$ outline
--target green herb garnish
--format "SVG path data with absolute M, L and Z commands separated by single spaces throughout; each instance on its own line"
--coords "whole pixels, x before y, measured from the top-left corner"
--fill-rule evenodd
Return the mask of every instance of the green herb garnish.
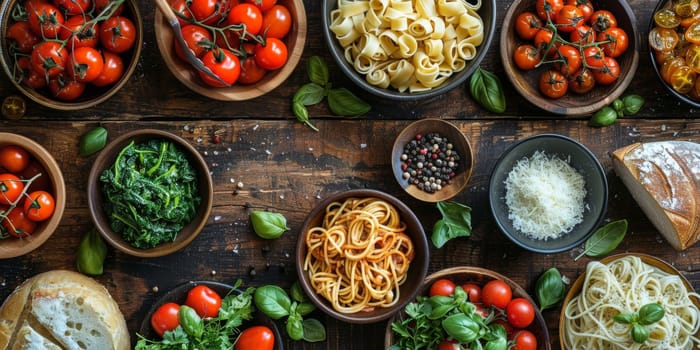
M 565 295 L 565 286 L 562 280 L 562 277 L 558 269 L 552 267 L 541 275 L 538 279 L 536 285 L 536 294 L 540 307 L 541 311 L 554 306 L 564 299 Z
M 440 248 L 451 239 L 458 237 L 465 237 L 471 235 L 471 208 L 467 206 L 450 201 L 437 202 L 437 207 L 442 215 L 442 219 L 437 221 L 434 225 L 431 240 L 436 247 Z
M 628 224 L 626 220 L 623 219 L 609 223 L 595 231 L 593 235 L 586 241 L 584 251 L 574 259 L 575 261 L 579 259 L 584 255 L 595 257 L 598 257 L 606 255 L 613 251 L 622 241 L 626 234 Z

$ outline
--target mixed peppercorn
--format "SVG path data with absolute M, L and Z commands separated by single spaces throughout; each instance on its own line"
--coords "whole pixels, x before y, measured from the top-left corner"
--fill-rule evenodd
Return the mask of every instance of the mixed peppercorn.
M 459 165 L 460 157 L 447 138 L 435 133 L 430 133 L 426 135 L 418 134 L 410 141 L 405 145 L 401 158 L 401 168 L 403 172 L 403 177 L 410 184 L 415 185 L 422 190 L 429 193 L 433 193 L 440 190 L 444 186 L 450 183 L 456 172 Z

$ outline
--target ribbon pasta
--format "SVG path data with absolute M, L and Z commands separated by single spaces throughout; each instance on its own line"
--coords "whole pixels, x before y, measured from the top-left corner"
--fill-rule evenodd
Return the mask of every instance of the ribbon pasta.
M 344 313 L 352 313 L 371 310 L 376 307 L 389 307 L 397 302 L 400 296 L 399 287 L 405 282 L 410 263 L 414 256 L 413 243 L 404 232 L 406 228 L 397 211 L 391 204 L 377 198 L 350 198 L 342 202 L 333 202 L 327 206 L 321 227 L 314 227 L 305 233 L 307 252 L 304 263 L 304 269 L 309 275 L 310 283 L 316 291 L 331 303 L 336 311 Z
M 384 88 L 390 86 L 401 92 L 425 91 L 441 85 L 453 74 L 464 69 L 469 61 L 475 59 L 477 48 L 484 42 L 484 23 L 477 12 L 481 6 L 481 0 L 473 4 L 465 0 L 338 0 L 338 7 L 330 13 L 330 29 L 344 50 L 344 58 L 359 73 L 364 75 L 368 83 Z
M 697 349 L 700 345 L 697 335 L 700 328 L 700 311 L 690 298 L 700 298 L 698 294 L 688 292 L 681 279 L 643 262 L 638 256 L 627 256 L 605 264 L 595 261 L 588 264 L 581 293 L 571 300 L 564 308 L 565 318 L 562 329 L 565 349 L 662 349 L 666 350 Z M 615 322 L 613 318 L 616 314 L 636 312 L 642 306 L 649 303 L 659 303 L 665 308 L 665 315 L 660 321 L 648 326 L 649 337 L 643 344 L 635 343 L 631 338 L 629 325 Z

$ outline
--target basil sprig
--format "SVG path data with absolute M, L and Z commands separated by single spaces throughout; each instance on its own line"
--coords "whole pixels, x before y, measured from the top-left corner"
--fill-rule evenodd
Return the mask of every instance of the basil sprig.
M 564 299 L 565 295 L 565 286 L 560 273 L 557 268 L 553 267 L 543 273 L 538 279 L 536 283 L 536 294 L 540 307 L 541 311 L 554 306 Z
M 641 96 L 634 94 L 626 95 L 621 99 L 615 99 L 611 105 L 603 107 L 602 109 L 593 114 L 589 122 L 589 126 L 598 127 L 607 126 L 613 124 L 617 118 L 634 115 L 639 112 L 646 101 Z
M 462 204 L 450 201 L 437 202 L 437 207 L 442 215 L 442 219 L 437 221 L 434 225 L 431 240 L 436 247 L 440 248 L 451 239 L 458 237 L 466 237 L 471 235 L 472 226 L 471 225 L 471 208 Z
M 310 121 L 307 106 L 315 105 L 321 102 L 327 97 L 328 101 L 328 107 L 333 114 L 340 116 L 355 116 L 365 114 L 371 110 L 371 106 L 345 88 L 333 88 L 329 81 L 329 77 L 328 68 L 325 62 L 318 56 L 311 56 L 307 63 L 307 72 L 310 82 L 302 85 L 293 97 L 292 109 L 297 119 L 317 132 L 318 130 Z
M 620 313 L 614 316 L 613 315 L 613 320 L 619 323 L 631 325 L 631 331 L 630 331 L 632 339 L 637 343 L 643 343 L 649 338 L 649 331 L 646 326 L 650 325 L 659 321 L 664 317 L 665 311 L 662 305 L 655 303 L 650 303 L 642 306 L 637 313 Z
M 626 234 L 628 225 L 627 220 L 623 219 L 621 220 L 611 222 L 596 230 L 592 236 L 586 241 L 584 251 L 573 260 L 576 261 L 584 255 L 594 257 L 598 257 L 606 255 L 613 251 L 622 241 Z
M 326 340 L 326 333 L 325 328 L 321 322 L 312 318 L 302 318 L 316 308 L 308 299 L 306 295 L 297 283 L 292 286 L 291 297 L 281 287 L 274 285 L 266 285 L 256 289 L 254 295 L 254 303 L 259 310 L 272 319 L 276 320 L 286 317 L 286 330 L 289 337 L 294 340 L 304 340 L 308 342 L 318 342 Z
M 474 72 L 470 78 L 469 85 L 469 91 L 472 96 L 481 106 L 490 111 L 496 113 L 503 113 L 506 108 L 506 101 L 503 89 L 499 78 L 494 74 L 488 71 L 478 67 Z

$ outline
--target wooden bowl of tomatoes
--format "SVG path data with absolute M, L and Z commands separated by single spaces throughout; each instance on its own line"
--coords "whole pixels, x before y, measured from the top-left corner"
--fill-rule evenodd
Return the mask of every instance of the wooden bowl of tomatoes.
M 0 8 L 0 33 L 5 39 L 0 47 L 0 59 L 6 75 L 23 94 L 35 102 L 47 107 L 60 110 L 77 110 L 92 107 L 105 101 L 118 92 L 127 82 L 137 66 L 143 40 L 142 23 L 137 0 L 60 0 L 44 1 L 32 0 L 22 1 L 13 0 L 4 2 Z
M 66 191 L 62 171 L 53 156 L 42 146 L 30 138 L 17 134 L 0 132 L 0 259 L 12 258 L 26 254 L 41 246 L 54 232 L 60 223 L 65 207 Z
M 601 0 L 516 0 L 510 6 L 505 16 L 501 33 L 500 48 L 501 60 L 507 75 L 514 87 L 524 98 L 543 110 L 560 115 L 588 115 L 610 104 L 623 93 L 633 79 L 638 65 L 640 44 L 639 35 L 635 16 L 628 2 L 624 0 L 605 1 Z
M 549 350 L 551 347 L 547 325 L 539 309 L 534 301 L 522 287 L 510 279 L 496 272 L 484 268 L 463 266 L 443 269 L 428 276 L 425 280 L 419 297 L 391 319 L 386 326 L 384 349 L 427 349 L 480 348 L 492 346 L 496 348 L 505 348 L 507 343 L 517 344 L 516 348 L 522 350 Z M 478 342 L 482 346 L 477 346 L 473 342 Z M 412 333 L 418 336 L 412 338 Z
M 291 75 L 301 58 L 306 40 L 307 28 L 305 8 L 302 0 L 248 0 L 237 2 L 222 0 L 168 0 L 171 7 L 180 20 L 183 36 L 188 47 L 210 70 L 223 81 L 218 81 L 201 73 L 188 62 L 175 38 L 172 28 L 159 9 L 155 16 L 155 34 L 161 55 L 167 67 L 178 80 L 190 89 L 209 98 L 225 101 L 239 101 L 252 99 L 265 94 L 279 86 Z
M 258 311 L 254 311 L 251 319 L 242 319 L 242 324 L 234 330 L 226 327 L 224 318 L 218 316 L 222 308 L 228 311 L 241 310 L 242 303 L 228 303 L 223 299 L 244 295 L 246 291 L 221 282 L 207 281 L 190 281 L 179 285 L 162 296 L 151 308 L 142 322 L 138 336 L 138 344 L 150 344 L 160 342 L 166 332 L 173 332 L 182 338 L 186 338 L 197 349 L 197 345 L 207 348 L 213 347 L 240 350 L 283 350 L 283 339 L 275 322 L 271 319 Z M 178 318 L 178 313 L 183 305 L 191 307 L 202 320 L 203 332 L 201 339 L 217 339 L 216 344 L 196 343 L 187 331 L 188 327 L 182 324 Z M 179 326 L 182 330 L 174 330 Z M 222 343 L 229 340 L 230 344 Z M 221 337 L 227 337 L 224 341 Z

